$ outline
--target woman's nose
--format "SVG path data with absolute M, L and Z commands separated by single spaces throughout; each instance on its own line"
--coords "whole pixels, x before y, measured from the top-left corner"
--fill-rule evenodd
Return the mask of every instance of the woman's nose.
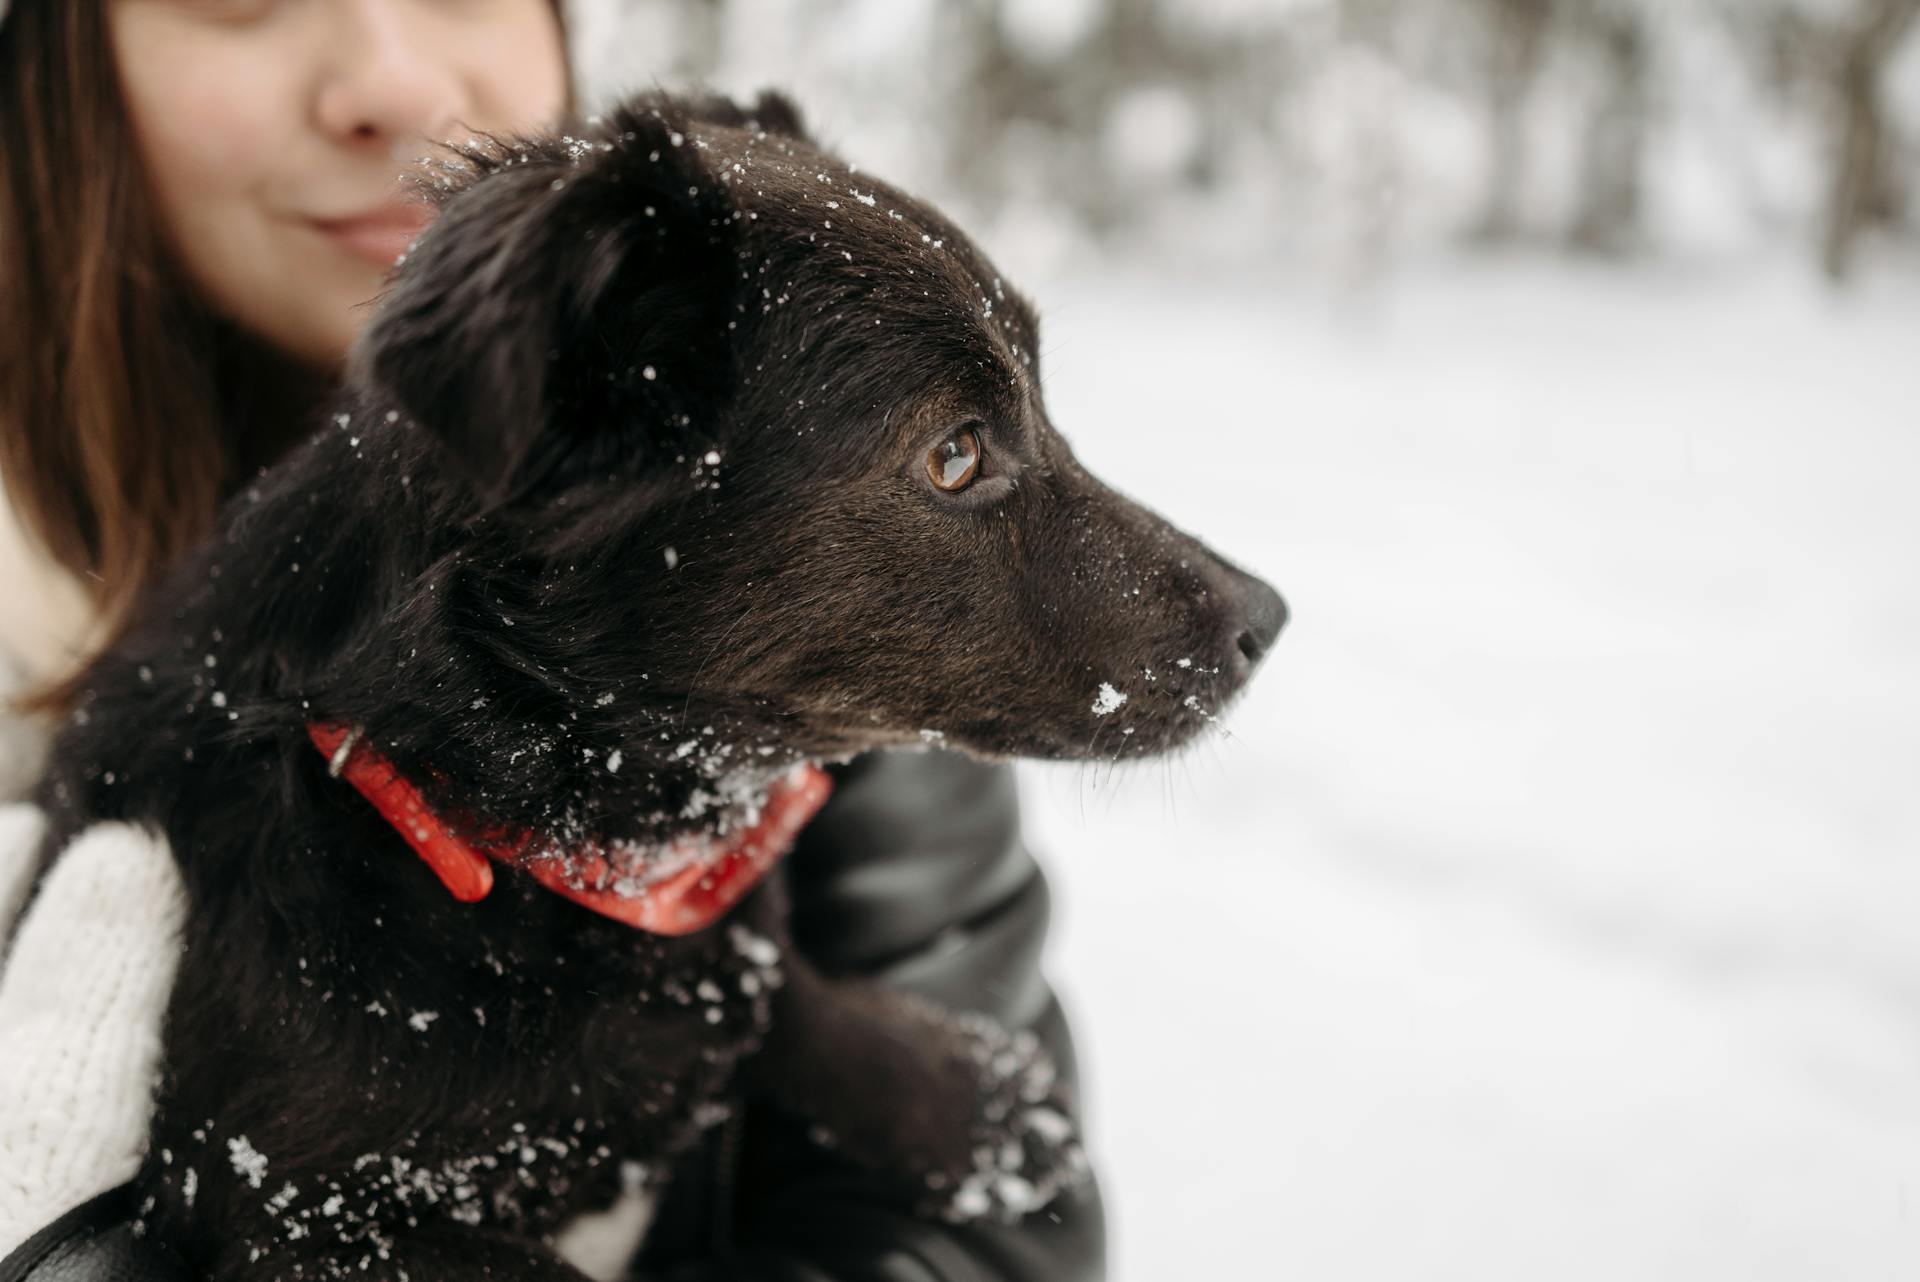
M 330 137 L 345 144 L 392 143 L 413 138 L 438 138 L 468 110 L 467 96 L 458 70 L 418 21 L 414 5 L 401 0 L 344 0 L 327 6 L 332 20 L 326 38 L 329 42 L 327 65 L 314 102 L 315 123 Z

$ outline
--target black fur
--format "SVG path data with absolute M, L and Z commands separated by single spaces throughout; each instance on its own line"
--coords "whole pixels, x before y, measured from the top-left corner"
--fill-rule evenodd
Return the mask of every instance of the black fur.
M 730 923 L 678 940 L 648 937 L 587 912 L 509 871 L 485 902 L 459 906 L 307 741 L 309 720 L 354 724 L 440 807 L 554 836 L 645 842 L 727 825 L 792 763 L 933 740 L 988 757 L 1140 756 L 1190 739 L 1242 685 L 1285 617 L 1277 595 L 1083 472 L 1043 412 L 1033 312 L 961 233 L 925 206 L 816 149 L 782 98 L 753 107 L 654 96 L 567 135 L 477 146 L 443 174 L 440 217 L 402 267 L 356 351 L 343 400 L 317 437 L 235 500 L 216 539 L 153 594 L 133 634 L 97 663 L 48 773 L 49 856 L 86 823 L 123 818 L 166 834 L 190 895 L 186 949 L 165 1032 L 163 1086 L 142 1186 L 149 1226 L 211 1277 L 455 1277 L 575 1277 L 538 1236 L 602 1195 L 618 1161 L 668 1157 L 746 1092 L 762 1092 L 833 1133 L 851 1156 L 902 1175 L 902 1196 L 1002 1193 L 974 1165 L 981 1140 L 1016 1144 L 1020 1177 L 1045 1187 L 1073 1178 L 1074 1146 L 1033 1108 L 1066 1111 L 1031 1044 L 890 994 L 824 981 L 787 956 L 777 880 L 747 900 Z M 982 477 L 958 495 L 928 483 L 927 450 L 969 422 L 985 446 Z

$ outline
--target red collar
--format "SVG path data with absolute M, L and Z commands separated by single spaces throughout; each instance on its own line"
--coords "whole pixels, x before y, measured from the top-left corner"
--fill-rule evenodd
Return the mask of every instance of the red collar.
M 363 795 L 423 859 L 457 900 L 475 903 L 493 888 L 492 860 L 520 867 L 553 891 L 617 921 L 655 934 L 683 936 L 711 926 L 748 892 L 791 846 L 797 835 L 825 801 L 833 783 L 816 766 L 802 764 L 774 784 L 755 824 L 725 839 L 685 838 L 648 857 L 648 864 L 664 870 L 656 876 L 643 871 L 637 876 L 618 871 L 597 843 L 558 857 L 535 833 L 465 823 L 465 835 L 429 807 L 417 789 L 382 756 L 346 727 L 310 722 L 309 737 L 330 762 L 329 773 L 344 778 Z

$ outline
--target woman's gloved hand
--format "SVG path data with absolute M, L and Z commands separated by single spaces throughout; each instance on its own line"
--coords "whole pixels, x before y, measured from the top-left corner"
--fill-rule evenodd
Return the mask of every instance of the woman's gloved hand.
M 917 994 L 950 1010 L 980 1012 L 1007 1028 L 1032 1030 L 1071 1091 L 1077 1078 L 1071 1032 L 1040 966 L 1050 912 L 1046 881 L 1022 840 L 1014 771 L 943 752 L 870 754 L 833 769 L 837 789 L 785 862 L 795 946 L 827 975 L 857 975 Z M 763 1108 L 720 1130 L 675 1173 L 643 1251 L 635 1282 L 1097 1282 L 1105 1273 L 1104 1219 L 1098 1186 L 1090 1179 L 1017 1224 L 937 1222 L 909 1214 L 889 1187 L 859 1173 L 810 1140 L 805 1125 Z

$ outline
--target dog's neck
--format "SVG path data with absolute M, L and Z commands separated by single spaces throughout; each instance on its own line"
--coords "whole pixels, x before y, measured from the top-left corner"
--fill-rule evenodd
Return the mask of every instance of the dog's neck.
M 774 782 L 764 798 L 729 834 L 705 833 L 660 848 L 596 841 L 568 847 L 536 833 L 501 828 L 479 818 L 438 814 L 421 796 L 419 790 L 351 728 L 315 723 L 308 728 L 314 744 L 328 759 L 328 773 L 354 787 L 419 855 L 455 899 L 475 903 L 492 891 L 494 861 L 523 869 L 553 892 L 628 926 L 662 935 L 685 935 L 711 926 L 761 880 L 823 803 L 832 785 L 823 770 L 802 764 Z
M 692 836 L 728 837 L 755 822 L 774 784 L 808 759 L 768 740 L 766 730 L 710 709 L 710 720 L 684 727 L 673 717 L 684 701 L 667 708 L 632 698 L 618 705 L 583 695 L 564 717 L 546 717 L 537 722 L 508 715 L 512 694 L 451 708 L 431 697 L 411 706 L 388 705 L 379 716 L 340 715 L 333 703 L 313 705 L 342 722 L 364 728 L 370 744 L 396 764 L 435 808 L 534 833 L 565 849 L 609 841 L 656 848 Z M 487 675 L 488 688 L 511 690 L 508 673 Z

